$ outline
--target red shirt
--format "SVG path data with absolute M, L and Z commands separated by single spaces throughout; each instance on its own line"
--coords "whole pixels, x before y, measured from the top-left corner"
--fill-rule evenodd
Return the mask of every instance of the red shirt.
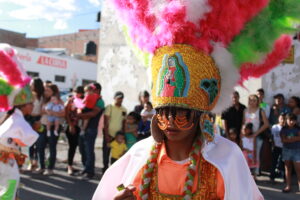
M 100 96 L 98 94 L 94 93 L 86 95 L 84 99 L 86 109 L 87 108 L 92 109 L 94 108 L 96 104 L 98 99 L 99 99 Z

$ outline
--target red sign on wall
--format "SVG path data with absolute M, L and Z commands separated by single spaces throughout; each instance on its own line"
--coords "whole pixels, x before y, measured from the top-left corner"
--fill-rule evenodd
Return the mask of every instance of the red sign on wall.
M 31 62 L 32 60 L 31 56 L 28 54 L 22 54 L 18 53 L 17 56 L 19 59 L 24 61 Z
M 38 59 L 37 63 L 39 64 L 46 65 L 54 67 L 66 69 L 67 67 L 67 61 L 59 59 L 49 57 L 45 56 L 40 56 Z

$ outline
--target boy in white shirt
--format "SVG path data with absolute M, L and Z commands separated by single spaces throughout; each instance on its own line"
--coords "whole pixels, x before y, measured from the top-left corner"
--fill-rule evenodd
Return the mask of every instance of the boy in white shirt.
M 273 183 L 274 181 L 274 180 L 278 174 L 278 172 L 281 174 L 283 174 L 284 167 L 282 159 L 282 148 L 283 146 L 280 135 L 280 132 L 283 126 L 285 126 L 285 114 L 280 114 L 278 120 L 278 124 L 273 125 L 271 130 L 274 142 L 272 152 L 272 166 L 271 170 L 270 179 Z

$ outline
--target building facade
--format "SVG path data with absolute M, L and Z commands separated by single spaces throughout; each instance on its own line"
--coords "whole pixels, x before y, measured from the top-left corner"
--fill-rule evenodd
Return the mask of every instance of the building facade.
M 57 56 L 49 54 L 38 52 L 24 48 L 14 47 L 17 51 L 17 55 L 20 61 L 23 65 L 28 74 L 33 77 L 39 77 L 44 81 L 48 80 L 57 85 L 60 89 L 65 91 L 80 85 L 85 85 L 96 81 L 97 75 L 97 67 L 96 63 L 88 62 L 72 58 L 68 56 Z
M 67 34 L 52 36 L 50 36 L 38 38 L 38 47 L 41 48 L 58 48 L 65 49 L 68 56 L 71 56 L 82 60 L 94 62 L 97 62 L 98 56 L 98 52 L 97 50 L 99 46 L 99 29 L 94 29 L 96 30 L 80 30 L 76 33 Z
M 102 94 L 105 101 L 108 104 L 113 102 L 113 96 L 116 91 L 121 91 L 125 93 L 124 105 L 130 112 L 138 102 L 138 95 L 140 91 L 145 90 L 150 91 L 150 78 L 149 67 L 144 66 L 140 60 L 136 56 L 126 42 L 123 34 L 121 25 L 118 24 L 116 15 L 108 3 L 103 2 L 103 6 L 101 14 L 100 48 L 99 48 L 98 75 L 97 79 L 99 83 L 101 83 L 103 89 Z
M 26 48 L 33 49 L 38 47 L 38 40 L 34 38 L 27 38 L 25 33 L 20 33 L 12 31 L 1 29 L 0 30 L 0 43 L 7 43 L 11 45 L 23 48 Z
M 281 64 L 279 66 L 272 70 L 261 78 L 257 79 L 252 79 L 245 82 L 245 88 L 237 87 L 237 89 L 240 93 L 241 97 L 241 101 L 247 105 L 248 103 L 248 98 L 247 98 L 249 94 L 255 94 L 257 89 L 262 88 L 265 90 L 265 101 L 268 103 L 273 104 L 273 96 L 281 92 L 287 99 L 292 96 L 300 96 L 300 86 L 299 88 L 300 80 L 300 44 L 299 37 L 294 39 L 293 43 L 293 47 L 288 58 Z

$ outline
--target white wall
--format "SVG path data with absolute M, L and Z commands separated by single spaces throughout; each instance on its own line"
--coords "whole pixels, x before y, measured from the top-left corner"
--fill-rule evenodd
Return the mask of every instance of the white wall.
M 138 93 L 142 90 L 146 90 L 150 91 L 149 75 L 148 68 L 142 65 L 141 61 L 137 59 L 135 55 L 127 45 L 121 30 L 121 25 L 117 23 L 117 19 L 116 15 L 110 7 L 106 0 L 104 0 L 103 3 L 101 19 L 100 40 L 100 44 L 98 66 L 98 74 L 97 79 L 101 84 L 103 89 L 102 94 L 106 104 L 113 103 L 113 96 L 116 91 L 121 91 L 125 93 L 124 105 L 130 112 L 138 102 Z
M 251 79 L 245 83 L 246 88 L 237 87 L 237 89 L 240 93 L 241 97 L 241 101 L 247 106 L 247 96 L 254 93 L 255 95 L 257 89 L 262 88 L 265 90 L 265 101 L 271 104 L 273 103 L 273 96 L 278 93 L 282 93 L 287 99 L 292 96 L 300 96 L 300 42 L 296 40 L 294 41 L 295 49 L 295 64 L 282 64 L 277 67 L 265 75 L 261 78 L 257 79 Z
M 266 97 L 268 101 L 272 101 L 272 98 L 274 94 L 280 93 L 284 94 L 286 98 L 296 95 L 296 96 L 300 96 L 300 42 L 298 41 L 294 41 L 295 49 L 295 63 L 293 64 L 282 64 L 263 77 L 263 84 L 264 88 L 267 92 Z
M 95 81 L 97 76 L 97 66 L 95 63 L 78 60 L 70 57 L 62 57 L 38 52 L 22 48 L 14 47 L 18 53 L 18 57 L 22 64 L 23 64 L 26 71 L 37 72 L 39 73 L 39 77 L 44 81 L 49 80 L 58 85 L 59 89 L 68 89 L 74 86 L 81 85 L 83 79 Z M 44 64 L 40 64 L 39 61 L 41 57 L 45 57 L 52 59 L 52 63 Z M 55 82 L 55 75 L 65 76 L 65 82 Z

